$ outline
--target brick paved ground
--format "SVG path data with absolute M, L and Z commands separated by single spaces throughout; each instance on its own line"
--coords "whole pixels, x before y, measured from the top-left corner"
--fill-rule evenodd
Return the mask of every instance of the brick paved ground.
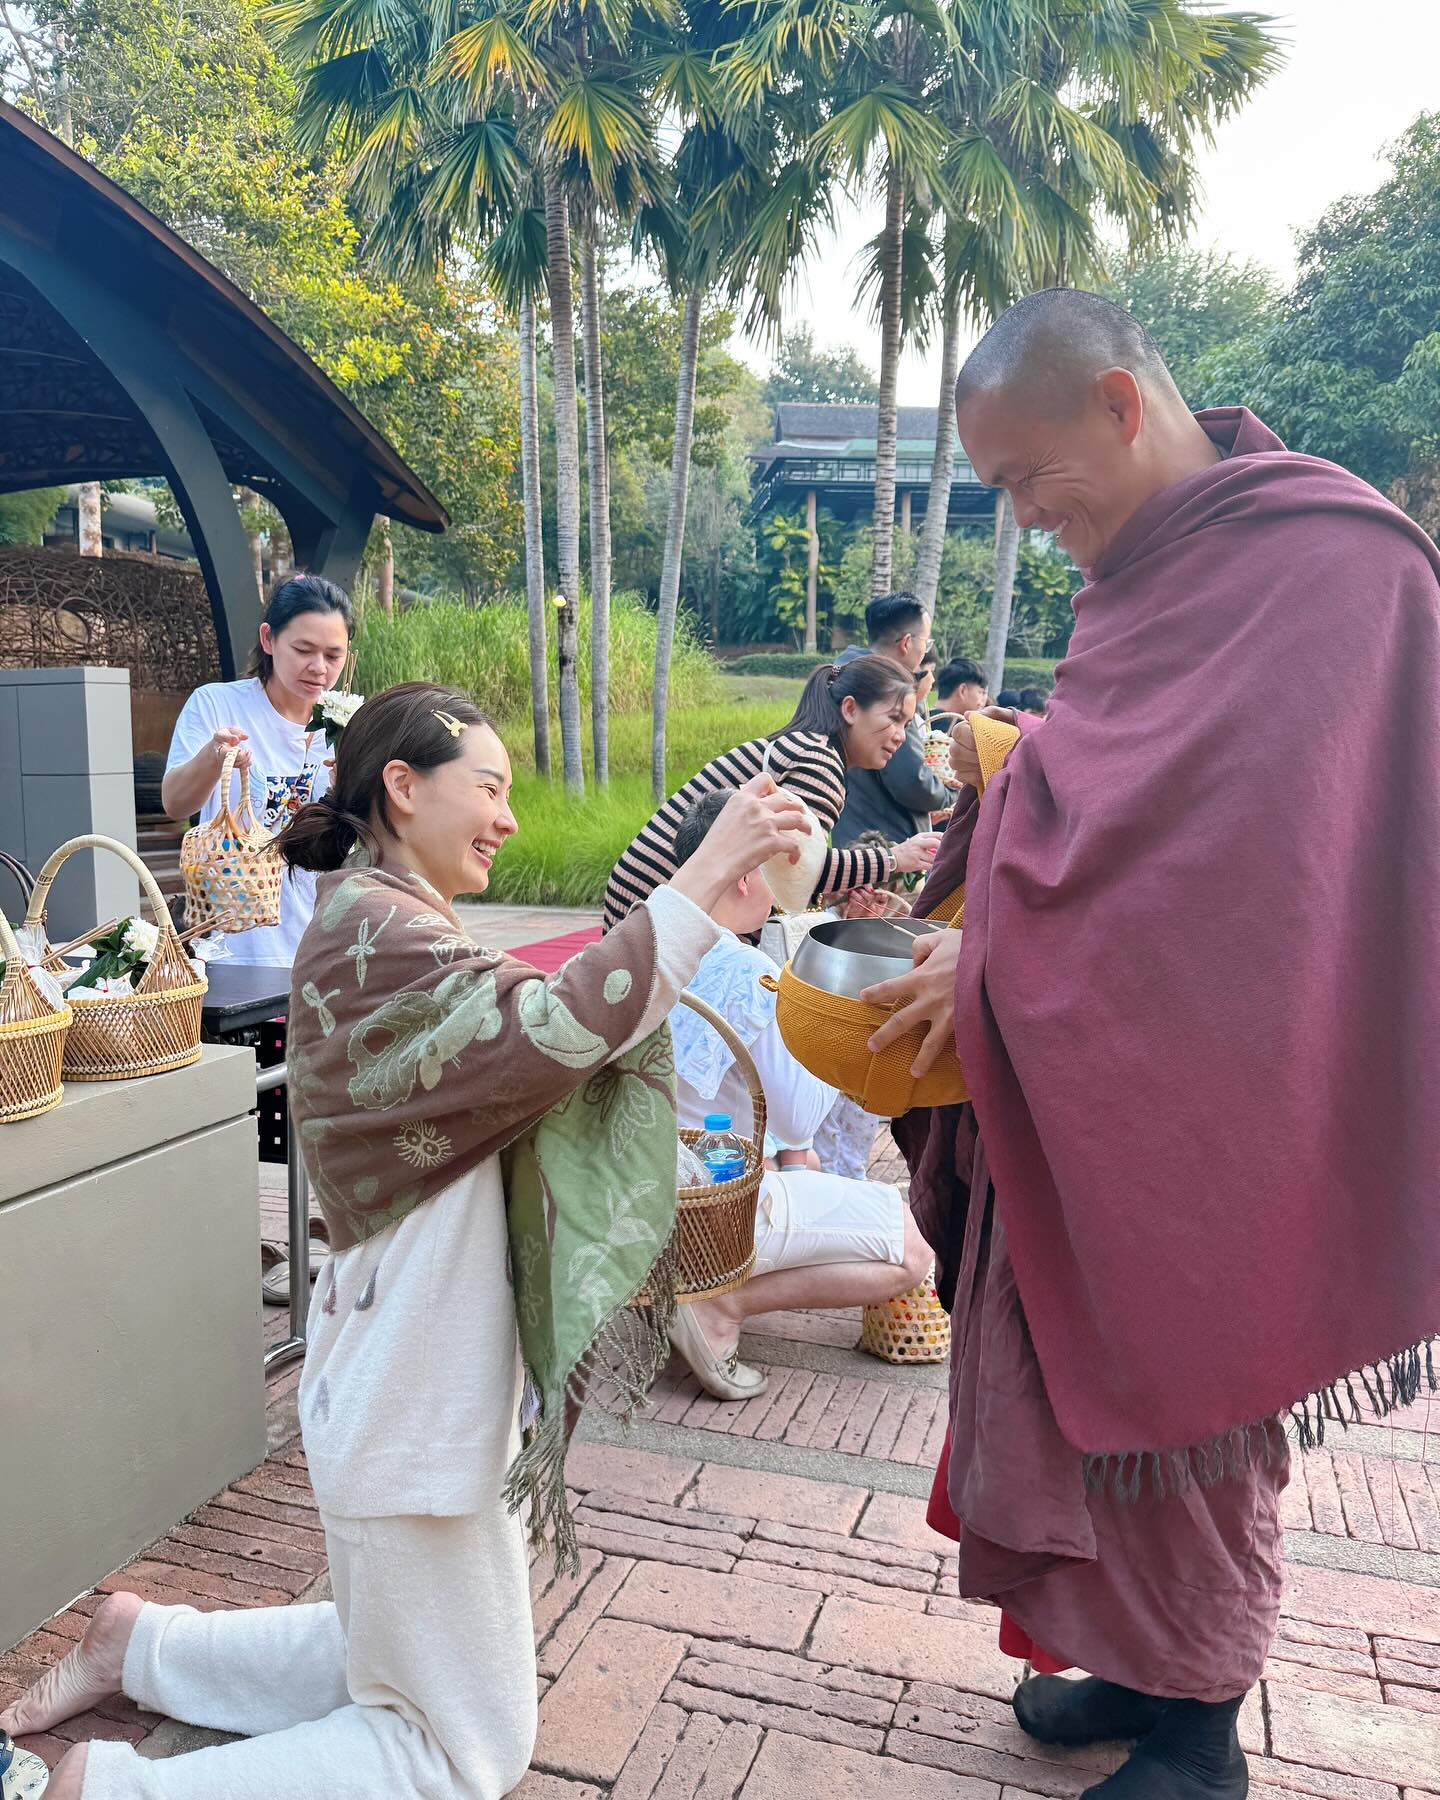
M 941 1371 L 893 1369 L 855 1354 L 856 1316 L 830 1314 L 757 1319 L 746 1351 L 773 1372 L 770 1393 L 743 1406 L 717 1406 L 672 1368 L 630 1438 L 602 1409 L 588 1414 L 569 1466 L 583 1546 L 580 1581 L 553 1583 L 538 1566 L 533 1584 L 543 1706 L 534 1770 L 518 1793 L 525 1800 L 781 1800 L 1031 1800 L 1078 1795 L 1115 1756 L 1042 1751 L 1019 1732 L 1005 1703 L 1020 1670 L 996 1651 L 994 1614 L 956 1599 L 953 1554 L 924 1524 L 923 1503 L 939 1442 Z M 1242 1721 L 1257 1793 L 1269 1800 L 1440 1800 L 1440 1402 L 1431 1399 L 1386 1428 L 1362 1427 L 1307 1461 L 1285 1501 L 1290 1569 L 1280 1638 Z M 271 1458 L 101 1586 L 204 1607 L 273 1604 L 326 1593 L 324 1546 L 295 1429 L 292 1369 L 271 1385 Z M 210 1738 L 117 1701 L 33 1744 L 50 1759 L 86 1736 L 121 1736 L 160 1756 Z M 0 1703 L 77 1638 L 98 1597 L 89 1594 L 0 1660 Z

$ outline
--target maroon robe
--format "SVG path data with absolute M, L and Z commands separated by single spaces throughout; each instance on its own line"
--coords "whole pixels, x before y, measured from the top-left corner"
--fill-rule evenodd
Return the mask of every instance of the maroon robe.
M 1290 453 L 1248 412 L 1202 417 L 1223 458 L 1147 502 L 1107 548 L 1076 604 L 1077 628 L 1044 725 L 1028 733 L 978 807 L 957 810 L 918 911 L 967 882 L 955 1034 L 975 1105 L 901 1121 L 917 1219 L 936 1249 L 953 1320 L 948 1498 L 961 1524 L 960 1591 L 996 1601 L 1050 1655 L 1151 1694 L 1214 1700 L 1239 1694 L 1259 1676 L 1278 1611 L 1282 1546 L 1277 1505 L 1289 1468 L 1276 1416 L 1295 1406 L 1303 1440 L 1333 1421 L 1406 1403 L 1430 1370 L 1426 1342 L 1440 1325 L 1440 1249 L 1429 1198 L 1440 1141 L 1440 557 L 1414 525 L 1344 470 Z M 1358 700 L 1337 708 L 1324 683 L 1337 666 Z

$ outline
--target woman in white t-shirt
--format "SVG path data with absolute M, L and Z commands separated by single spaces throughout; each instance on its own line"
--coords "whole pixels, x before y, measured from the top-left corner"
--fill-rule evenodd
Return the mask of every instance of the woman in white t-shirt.
M 206 821 L 220 809 L 219 776 L 228 749 L 242 745 L 236 767 L 249 767 L 253 809 L 258 823 L 275 834 L 307 803 L 320 799 L 330 786 L 331 766 L 324 735 L 306 729 L 317 699 L 342 681 L 353 629 L 352 605 L 344 589 L 318 575 L 301 573 L 289 575 L 272 592 L 246 679 L 203 685 L 188 698 L 174 729 L 161 794 L 166 814 L 179 823 L 198 813 Z M 227 942 L 235 960 L 247 964 L 289 968 L 314 907 L 314 876 L 292 871 L 282 881 L 280 924 L 230 936 Z M 232 803 L 238 802 L 238 774 L 232 786 Z

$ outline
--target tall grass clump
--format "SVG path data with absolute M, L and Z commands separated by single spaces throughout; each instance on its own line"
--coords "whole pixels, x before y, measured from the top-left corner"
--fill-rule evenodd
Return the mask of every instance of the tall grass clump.
M 363 609 L 356 632 L 356 690 L 369 695 L 401 682 L 425 679 L 463 688 L 485 711 L 509 726 L 528 720 L 530 687 L 527 613 L 523 601 L 507 599 L 477 608 L 444 599 L 387 616 L 374 606 Z M 610 702 L 612 715 L 648 714 L 656 659 L 656 619 L 636 594 L 622 592 L 612 598 L 610 653 Z M 672 711 L 719 703 L 725 698 L 719 669 L 682 618 L 678 623 L 670 690 Z M 581 609 L 579 662 L 582 711 L 588 711 L 590 700 L 589 610 Z M 557 690 L 552 633 L 551 700 Z

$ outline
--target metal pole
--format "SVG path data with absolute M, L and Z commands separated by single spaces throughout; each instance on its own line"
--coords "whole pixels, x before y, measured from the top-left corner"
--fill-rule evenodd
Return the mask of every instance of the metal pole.
M 306 1350 L 306 1329 L 310 1292 L 309 1185 L 301 1154 L 298 1130 L 292 1112 L 288 1134 L 288 1196 L 290 1303 L 290 1337 L 273 1345 L 265 1354 L 264 1366 L 267 1373 L 303 1358 Z M 283 1086 L 287 1077 L 286 1065 L 280 1063 L 257 1074 L 257 1094 Z

